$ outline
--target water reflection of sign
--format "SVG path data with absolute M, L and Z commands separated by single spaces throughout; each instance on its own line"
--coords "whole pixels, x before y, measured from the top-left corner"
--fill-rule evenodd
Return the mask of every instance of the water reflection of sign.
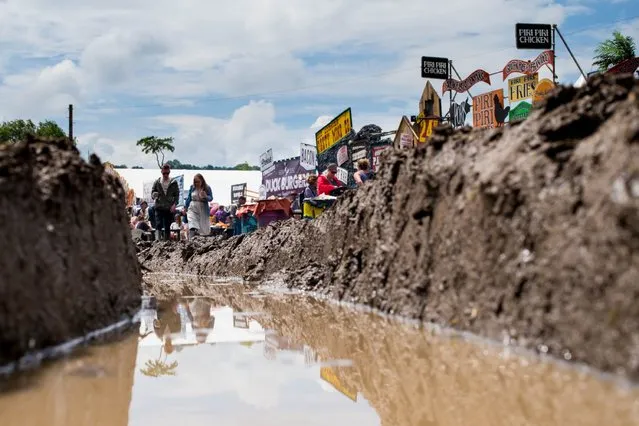
M 346 396 L 350 399 L 355 402 L 357 401 L 357 389 L 349 387 L 340 380 L 336 373 L 334 369 L 330 367 L 321 367 L 320 372 L 320 377 L 324 380 L 330 384 L 337 390 L 341 393 Z
M 317 153 L 320 154 L 326 151 L 341 139 L 349 134 L 352 128 L 352 121 L 351 110 L 349 107 L 316 133 L 316 139 Z
M 503 126 L 511 107 L 504 107 L 504 97 L 502 89 L 496 90 L 479 95 L 473 98 L 473 126 L 479 128 L 493 128 Z
M 345 184 L 348 182 L 348 170 L 344 169 L 345 168 L 338 167 L 337 169 L 337 173 L 336 175 L 338 180 Z
M 241 183 L 243 184 L 236 184 L 231 186 L 231 204 L 237 204 L 239 200 L 239 198 L 246 195 L 247 184 L 245 183 Z
M 543 52 L 533 61 L 527 61 L 516 59 L 509 61 L 504 68 L 502 72 L 504 81 L 511 73 L 530 74 L 536 73 L 543 65 L 550 65 L 554 67 L 554 54 L 551 49 L 547 51 Z
M 306 170 L 315 170 L 317 166 L 317 150 L 315 146 L 303 143 L 301 143 L 300 148 L 300 165 Z
M 453 103 L 451 106 L 450 111 L 451 123 L 453 127 L 460 127 L 465 125 L 467 115 L 471 108 L 471 104 L 467 98 L 465 101 L 459 104 Z
M 552 26 L 549 24 L 536 24 L 516 23 L 516 45 L 517 49 L 552 49 Z
M 447 58 L 431 57 L 427 57 L 423 56 L 421 64 L 421 74 L 422 78 L 444 79 L 448 78 L 449 70 L 448 71 L 449 61 Z
M 527 102 L 520 102 L 516 107 L 509 112 L 509 122 L 513 122 L 522 120 L 528 117 L 532 109 L 532 105 Z
M 511 103 L 525 99 L 529 99 L 532 98 L 534 90 L 538 83 L 538 73 L 524 76 L 521 77 L 513 78 L 508 81 L 509 95 L 509 100 Z
M 267 169 L 271 168 L 273 164 L 273 154 L 272 149 L 270 149 L 264 153 L 260 156 L 261 171 L 264 173 L 268 170 Z
M 409 148 L 413 147 L 414 143 L 414 139 L 411 133 L 405 132 L 407 133 L 402 133 L 400 136 L 400 147 L 405 148 Z
M 459 81 L 460 80 L 450 79 L 447 80 L 443 83 L 442 92 L 443 93 L 450 90 L 460 93 L 468 91 L 471 87 L 480 82 L 484 82 L 490 85 L 490 74 L 483 70 L 479 69 L 469 75 L 466 79 Z
M 533 94 L 532 99 L 533 105 L 534 105 L 542 101 L 547 95 L 555 86 L 551 80 L 547 79 L 542 79 L 537 85 Z
M 373 147 L 372 149 L 373 163 L 371 167 L 373 172 L 377 172 L 379 167 L 379 157 L 383 151 L 384 151 L 389 148 L 388 144 L 387 146 L 383 146 Z
M 338 167 L 339 166 L 340 166 L 346 162 L 348 161 L 348 149 L 347 145 L 343 145 L 338 149 L 336 157 Z
M 249 327 L 249 322 L 248 317 L 244 316 L 234 316 L 233 319 L 233 327 L 235 328 L 248 329 Z

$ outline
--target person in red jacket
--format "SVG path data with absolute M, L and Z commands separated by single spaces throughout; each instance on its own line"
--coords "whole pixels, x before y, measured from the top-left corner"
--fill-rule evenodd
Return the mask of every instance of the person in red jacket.
M 317 185 L 318 191 L 318 195 L 326 194 L 329 195 L 335 189 L 344 186 L 344 183 L 340 182 L 337 178 L 337 165 L 333 163 L 328 165 L 326 172 L 318 177 Z

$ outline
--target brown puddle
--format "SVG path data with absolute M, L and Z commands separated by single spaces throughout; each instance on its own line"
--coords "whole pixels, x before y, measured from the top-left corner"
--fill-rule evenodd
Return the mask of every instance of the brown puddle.
M 372 314 L 298 295 L 263 293 L 252 287 L 214 285 L 202 291 L 203 281 L 186 283 L 190 296 L 168 302 L 146 299 L 139 334 L 118 343 L 97 347 L 39 370 L 29 385 L 0 395 L 0 417 L 2 425 L 155 425 L 215 424 L 220 425 L 479 425 L 639 425 L 639 390 L 625 388 L 578 369 L 510 354 L 502 347 L 443 336 Z

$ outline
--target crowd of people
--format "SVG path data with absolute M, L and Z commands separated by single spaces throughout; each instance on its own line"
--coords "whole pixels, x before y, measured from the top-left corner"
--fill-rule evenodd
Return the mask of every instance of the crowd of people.
M 147 235 L 154 234 L 154 240 L 187 240 L 199 236 L 211 235 L 212 225 L 229 229 L 228 235 L 238 235 L 242 233 L 238 212 L 247 202 L 246 197 L 240 197 L 237 203 L 227 208 L 223 206 L 210 207 L 213 200 L 212 190 L 200 173 L 196 174 L 189 189 L 183 206 L 180 205 L 180 193 L 177 181 L 170 177 L 171 169 L 168 163 L 161 168 L 161 176 L 153 183 L 151 196 L 155 203 L 151 208 L 146 201 L 142 201 L 138 209 L 129 208 L 131 229 L 138 230 Z M 313 174 L 307 178 L 307 186 L 302 193 L 292 193 L 289 198 L 291 202 L 291 213 L 294 218 L 314 219 L 341 194 L 346 190 L 346 184 L 338 179 L 338 165 L 333 163 L 328 165 L 326 171 L 318 176 Z M 354 181 L 357 186 L 363 185 L 374 177 L 368 159 L 362 159 L 357 162 L 357 170 L 354 174 Z

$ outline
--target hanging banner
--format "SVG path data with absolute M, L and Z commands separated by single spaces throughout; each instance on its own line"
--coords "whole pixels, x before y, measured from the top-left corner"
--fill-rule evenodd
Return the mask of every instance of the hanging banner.
M 286 197 L 292 192 L 301 192 L 307 185 L 306 180 L 312 173 L 305 169 L 300 164 L 300 157 L 296 157 L 287 160 L 275 161 L 273 165 L 273 171 L 268 175 L 263 175 L 262 182 L 267 196 L 263 197 L 261 192 L 259 197 L 263 199 L 271 196 L 282 197 Z
M 143 182 L 143 191 L 142 200 L 148 202 L 146 203 L 150 206 L 154 204 L 154 200 L 152 198 L 152 188 L 154 184 L 154 181 L 145 181 L 147 182 Z
M 516 59 L 509 61 L 503 69 L 502 73 L 504 81 L 511 73 L 530 74 L 535 73 L 545 65 L 551 65 L 554 69 L 554 54 L 551 49 L 547 51 L 543 52 L 533 61 L 527 61 Z
M 510 107 L 504 107 L 504 98 L 503 89 L 499 89 L 479 95 L 473 98 L 473 126 L 477 128 L 489 128 L 502 127 L 510 111 Z
M 379 157 L 386 149 L 390 148 L 390 144 L 385 146 L 381 146 L 373 147 L 372 150 L 372 154 L 373 162 L 371 168 L 373 172 L 377 172 L 379 168 Z
M 518 103 L 516 107 L 509 112 L 509 121 L 510 123 L 523 120 L 528 117 L 532 109 L 532 105 L 526 101 Z
M 532 100 L 532 104 L 535 105 L 539 103 L 546 98 L 549 92 L 553 90 L 555 87 L 554 83 L 549 79 L 542 79 L 537 85 L 533 93 Z
M 449 62 L 448 58 L 430 57 L 422 56 L 422 60 L 421 73 L 422 78 L 443 79 L 447 79 L 449 76 Z
M 317 153 L 320 154 L 326 151 L 341 139 L 349 134 L 352 129 L 352 122 L 351 109 L 348 108 L 336 117 L 329 123 L 314 134 L 316 138 Z
M 184 192 L 184 175 L 179 175 L 174 178 L 175 182 L 176 180 L 178 184 L 179 192 L 178 205 L 179 205 L 183 204 L 186 197 L 185 193 Z
M 450 118 L 450 122 L 453 127 L 461 127 L 465 125 L 467 115 L 470 111 L 471 107 L 471 104 L 467 98 L 465 101 L 458 104 L 452 102 L 449 113 Z
M 245 196 L 246 196 L 247 184 L 248 183 L 243 183 L 241 184 L 236 184 L 231 186 L 231 204 L 237 204 L 239 200 L 240 197 Z
M 486 83 L 490 85 L 490 74 L 483 70 L 479 69 L 472 73 L 465 79 L 461 81 L 453 79 L 448 79 L 443 83 L 442 90 L 442 94 L 450 90 L 460 93 L 466 92 L 473 86 L 478 83 L 482 82 Z
M 264 153 L 260 156 L 260 160 L 261 170 L 263 174 L 267 174 L 271 171 L 267 170 L 270 169 L 273 165 L 273 153 L 271 148 Z
M 307 170 L 312 171 L 316 170 L 317 166 L 317 151 L 315 146 L 303 143 L 300 143 L 300 166 Z
M 517 23 L 515 28 L 516 36 L 516 45 L 517 49 L 552 49 L 552 26 L 549 24 L 539 24 Z
M 538 73 L 534 74 L 520 77 L 518 77 L 508 80 L 509 100 L 511 103 L 525 99 L 531 99 L 538 83 Z
M 342 145 L 338 150 L 336 155 L 337 165 L 340 166 L 346 162 L 348 161 L 348 146 L 346 145 Z

